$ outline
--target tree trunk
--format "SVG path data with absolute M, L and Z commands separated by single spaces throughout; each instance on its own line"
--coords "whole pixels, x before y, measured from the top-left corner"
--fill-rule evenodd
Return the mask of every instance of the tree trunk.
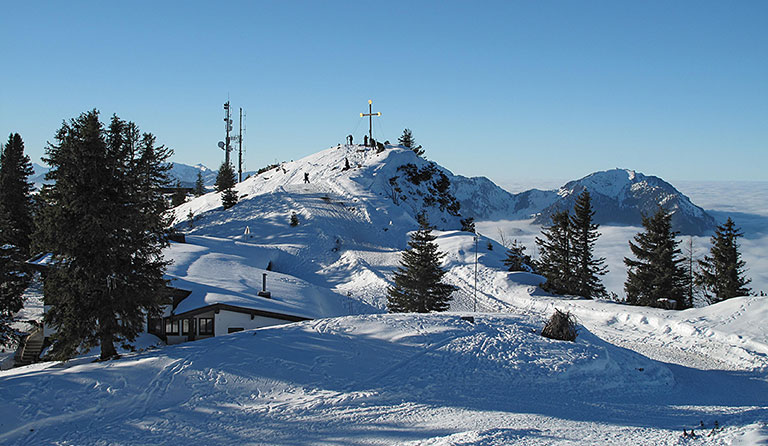
M 104 361 L 105 360 L 115 359 L 120 358 L 114 346 L 113 334 L 111 329 L 108 325 L 101 328 L 100 339 L 100 343 L 101 351 L 100 360 Z

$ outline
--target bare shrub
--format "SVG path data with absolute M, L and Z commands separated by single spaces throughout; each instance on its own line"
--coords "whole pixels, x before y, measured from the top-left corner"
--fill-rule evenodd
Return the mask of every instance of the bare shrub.
M 576 338 L 578 333 L 576 317 L 570 312 L 564 312 L 556 308 L 554 313 L 551 317 L 543 329 L 541 335 L 550 339 L 570 341 L 573 342 Z

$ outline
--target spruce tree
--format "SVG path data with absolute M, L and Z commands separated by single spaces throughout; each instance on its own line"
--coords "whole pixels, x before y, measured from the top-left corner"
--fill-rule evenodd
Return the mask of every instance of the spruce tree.
M 164 271 L 167 264 L 162 257 L 162 249 L 168 244 L 169 218 L 165 213 L 167 206 L 161 188 L 167 185 L 168 159 L 173 152 L 163 147 L 155 147 L 155 138 L 150 134 L 140 135 L 137 125 L 113 117 L 108 129 L 101 124 L 98 111 L 93 110 L 63 124 L 46 150 L 46 162 L 52 167 L 46 178 L 54 183 L 44 188 L 40 197 L 41 202 L 36 241 L 40 248 L 53 254 L 52 267 L 44 281 L 44 300 L 50 307 L 45 320 L 56 329 L 53 352 L 57 358 L 67 359 L 79 351 L 100 345 L 102 360 L 117 357 L 115 343 L 132 342 L 145 327 L 145 318 L 159 314 L 159 306 L 165 297 Z
M 525 254 L 526 247 L 520 243 L 515 239 L 507 249 L 507 256 L 503 262 L 510 272 L 514 272 L 527 271 L 531 268 L 532 260 L 530 256 Z
M 685 299 L 693 305 L 696 289 L 695 277 L 696 271 L 694 260 L 695 253 L 694 252 L 694 246 L 693 237 L 689 236 L 688 241 L 684 244 L 683 259 L 681 263 L 683 271 L 683 280 L 682 284 L 685 294 Z
M 200 171 L 198 171 L 197 176 L 195 183 L 193 192 L 195 196 L 200 196 L 205 194 L 205 188 L 204 181 L 202 175 Z
M 457 288 L 441 282 L 446 272 L 441 268 L 440 263 L 445 254 L 440 252 L 437 244 L 433 242 L 437 237 L 431 234 L 432 228 L 423 212 L 418 217 L 419 229 L 411 234 L 409 244 L 409 249 L 403 252 L 400 265 L 396 270 L 393 277 L 394 286 L 388 288 L 388 308 L 390 312 L 415 312 L 424 313 L 432 311 L 446 311 L 449 307 L 452 292 Z
M 740 229 L 736 227 L 730 216 L 725 223 L 717 227 L 711 239 L 712 246 L 709 255 L 698 261 L 700 271 L 696 273 L 695 282 L 703 289 L 705 296 L 711 304 L 735 297 L 748 295 L 751 291 L 747 286 L 752 280 L 745 277 L 745 268 L 746 262 L 742 260 L 737 239 L 743 235 Z
M 4 147 L 0 146 L 0 232 L 0 245 L 10 244 L 20 249 L 20 254 L 25 256 L 30 254 L 30 237 L 34 228 L 32 214 L 32 193 L 33 185 L 27 180 L 34 172 L 30 159 L 24 152 L 24 144 L 20 135 L 16 133 L 10 135 L 7 143 Z
M 15 338 L 16 334 L 11 325 L 15 319 L 15 315 L 23 306 L 23 294 L 30 282 L 32 275 L 25 263 L 30 253 L 30 236 L 33 227 L 31 190 L 32 186 L 27 179 L 33 172 L 29 157 L 24 154 L 24 145 L 21 137 L 18 133 L 9 135 L 8 143 L 4 146 L 0 145 L 0 345 L 6 345 Z
M 540 257 L 537 263 L 537 272 L 547 279 L 541 286 L 545 290 L 558 294 L 569 294 L 573 288 L 572 281 L 574 270 L 574 256 L 572 250 L 572 230 L 570 217 L 568 211 L 558 211 L 551 216 L 552 224 L 548 227 L 543 227 L 542 232 L 543 238 L 536 238 L 536 243 L 539 247 Z
M 237 203 L 238 199 L 234 186 L 236 182 L 234 169 L 232 164 L 222 163 L 218 172 L 215 184 L 215 190 L 222 193 L 222 204 L 225 209 L 229 209 Z
M 406 128 L 403 133 L 398 139 L 399 144 L 404 147 L 408 148 L 414 151 L 418 156 L 421 156 L 425 153 L 421 145 L 416 146 L 415 140 L 410 129 Z
M 574 213 L 570 220 L 572 235 L 573 274 L 571 294 L 589 298 L 601 297 L 607 295 L 599 276 L 606 275 L 605 258 L 595 258 L 593 252 L 596 241 L 601 234 L 597 231 L 599 225 L 592 222 L 595 213 L 591 205 L 591 198 L 589 193 L 586 189 L 577 197 L 574 207 Z
M 681 265 L 682 261 L 678 247 L 679 242 L 674 239 L 677 233 L 671 230 L 671 213 L 667 213 L 664 209 L 660 208 L 653 217 L 643 216 L 642 221 L 645 231 L 637 234 L 634 238 L 635 242 L 629 242 L 632 253 L 636 259 L 625 258 L 624 262 L 628 268 L 628 274 L 624 289 L 627 295 L 627 302 L 634 305 L 679 309 L 689 308 L 692 304 L 686 297 L 684 286 L 684 271 Z
M 182 204 L 186 201 L 186 193 L 182 187 L 180 181 L 177 180 L 175 184 L 175 190 L 171 197 L 171 206 L 174 207 L 180 206 Z

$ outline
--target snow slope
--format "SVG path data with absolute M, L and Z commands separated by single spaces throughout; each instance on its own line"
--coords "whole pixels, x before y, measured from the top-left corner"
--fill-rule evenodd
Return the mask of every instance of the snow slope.
M 39 364 L 0 373 L 0 444 L 177 444 L 189 442 L 255 444 L 500 444 L 681 444 L 681 430 L 697 427 L 702 420 L 710 431 L 715 420 L 725 428 L 694 444 L 728 444 L 732 438 L 765 434 L 767 384 L 764 375 L 663 363 L 611 344 L 583 328 L 576 343 L 548 340 L 535 333 L 542 321 L 534 314 L 477 314 L 473 324 L 454 314 L 432 315 L 371 315 L 319 320 L 245 332 L 136 354 L 106 363 Z M 657 336 L 671 344 L 676 341 L 670 333 Z M 708 316 L 722 321 L 724 315 L 713 309 Z
M 408 444 L 412 445 L 595 444 L 755 444 L 768 438 L 768 326 L 768 298 L 741 297 L 710 307 L 677 312 L 552 296 L 538 288 L 541 276 L 503 271 L 504 247 L 486 237 L 458 231 L 458 219 L 434 200 L 438 165 L 425 181 L 403 183 L 409 173 L 399 168 L 412 163 L 416 173 L 428 172 L 430 164 L 407 150 L 391 149 L 380 153 L 357 146 L 337 146 L 253 177 L 236 186 L 241 202 L 224 212 L 216 192 L 196 198 L 173 210 L 177 228 L 187 232 L 188 244 L 173 244 L 166 252 L 174 261 L 167 274 L 193 291 L 195 300 L 235 299 L 242 303 L 258 289 L 260 275 L 271 262 L 270 283 L 275 279 L 276 305 L 292 305 L 290 295 L 307 294 L 318 300 L 311 316 L 358 314 L 244 332 L 128 355 L 121 360 L 94 364 L 84 357 L 65 363 L 41 363 L 0 373 L 0 444 L 175 444 L 195 442 L 249 444 Z M 426 202 L 444 257 L 445 279 L 459 288 L 453 295 L 452 314 L 416 315 L 364 314 L 384 311 L 389 280 L 415 224 L 414 216 Z M 536 333 L 555 308 L 571 310 L 583 327 L 575 344 L 544 339 Z M 406 199 L 395 198 L 391 180 L 394 176 Z M 697 439 L 683 438 L 681 432 L 696 427 Z M 474 324 L 460 318 L 477 307 Z M 290 214 L 298 215 L 299 226 L 289 226 Z M 712 432 L 715 420 L 725 428 Z

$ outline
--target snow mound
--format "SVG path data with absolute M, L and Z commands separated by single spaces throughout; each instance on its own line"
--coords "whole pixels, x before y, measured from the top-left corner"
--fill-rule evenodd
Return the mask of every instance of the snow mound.
M 520 316 L 479 314 L 473 324 L 454 314 L 428 315 L 394 315 L 358 316 L 318 320 L 233 334 L 137 354 L 116 361 L 72 365 L 62 364 L 44 369 L 16 369 L 13 374 L 0 373 L 1 425 L 0 442 L 10 444 L 62 442 L 67 444 L 100 443 L 141 444 L 179 441 L 195 437 L 220 442 L 242 441 L 244 435 L 267 444 L 280 443 L 297 418 L 315 418 L 334 413 L 328 426 L 295 425 L 296 429 L 332 430 L 341 438 L 347 438 L 359 423 L 372 423 L 374 407 L 413 412 L 425 405 L 505 409 L 524 401 L 544 401 L 561 398 L 565 389 L 575 401 L 589 394 L 607 395 L 619 388 L 623 394 L 657 394 L 670 388 L 674 381 L 669 370 L 662 364 L 604 342 L 584 331 L 576 343 L 548 340 L 535 333 L 536 324 Z M 305 437 L 307 445 L 318 438 Z

